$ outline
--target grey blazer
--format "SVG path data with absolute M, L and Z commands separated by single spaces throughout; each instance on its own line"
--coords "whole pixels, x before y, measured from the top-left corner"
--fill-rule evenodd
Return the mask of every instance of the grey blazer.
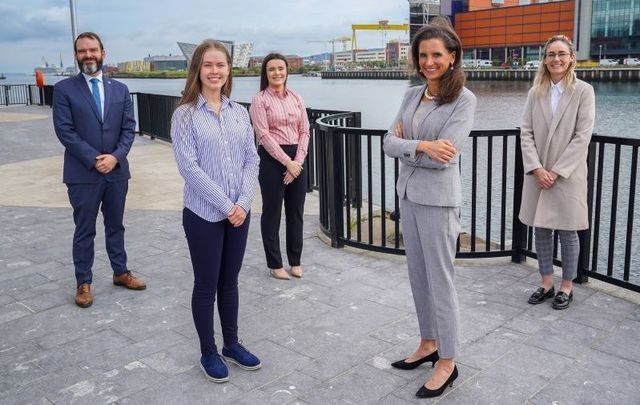
M 399 158 L 400 164 L 399 176 L 396 186 L 399 198 L 406 198 L 412 202 L 424 205 L 450 207 L 459 207 L 461 203 L 461 191 L 459 165 L 459 152 L 472 127 L 476 105 L 476 97 L 465 87 L 455 101 L 443 105 L 433 102 L 419 128 L 419 134 L 412 133 L 412 122 L 414 114 L 426 89 L 426 85 L 408 88 L 399 111 L 384 139 L 384 152 L 390 157 Z M 438 163 L 422 153 L 416 154 L 416 148 L 420 140 L 436 140 L 446 139 L 452 142 L 458 153 L 448 164 Z M 403 125 L 403 138 L 395 137 L 395 127 L 400 120 Z

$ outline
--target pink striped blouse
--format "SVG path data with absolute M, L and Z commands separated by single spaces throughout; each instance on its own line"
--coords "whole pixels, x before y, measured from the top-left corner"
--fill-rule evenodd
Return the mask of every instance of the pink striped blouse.
M 250 108 L 250 114 L 258 141 L 274 159 L 285 165 L 291 160 L 279 145 L 298 145 L 294 160 L 302 164 L 307 154 L 309 138 L 309 124 L 305 106 L 301 97 L 292 90 L 287 89 L 282 93 L 278 93 L 269 87 L 261 91 L 253 97 Z

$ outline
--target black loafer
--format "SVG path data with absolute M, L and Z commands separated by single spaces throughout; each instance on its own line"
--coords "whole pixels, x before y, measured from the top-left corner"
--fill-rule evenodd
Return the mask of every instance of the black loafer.
M 545 291 L 543 287 L 538 288 L 530 297 L 527 303 L 535 305 L 543 303 L 546 299 L 553 298 L 555 293 L 554 286 L 552 286 L 549 290 Z
M 439 359 L 439 356 L 437 350 L 432 353 L 420 359 L 413 362 L 406 362 L 406 359 L 405 359 L 392 363 L 391 366 L 398 369 L 407 370 L 412 370 L 416 368 L 422 364 L 428 362 L 432 362 L 432 368 Z
M 565 294 L 567 293 L 561 291 L 556 295 L 552 303 L 552 307 L 557 310 L 562 310 L 568 308 L 573 299 L 573 292 L 572 290 L 569 294 Z

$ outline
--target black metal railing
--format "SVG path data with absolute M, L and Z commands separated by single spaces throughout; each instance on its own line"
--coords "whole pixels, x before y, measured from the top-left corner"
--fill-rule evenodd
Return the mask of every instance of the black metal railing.
M 138 133 L 142 135 L 148 135 L 153 139 L 157 138 L 166 141 L 171 142 L 170 131 L 171 121 L 171 117 L 179 101 L 180 97 L 135 92 L 137 93 L 131 93 L 133 99 L 137 118 Z M 310 124 L 310 139 L 308 149 L 308 156 L 305 162 L 305 168 L 307 170 L 307 191 L 310 192 L 318 189 L 318 164 L 315 150 L 318 137 L 318 126 L 316 119 L 333 114 L 341 113 L 343 111 L 329 110 L 323 110 L 307 108 L 307 113 Z M 360 113 L 354 113 L 358 120 L 353 122 L 360 126 Z M 240 102 L 247 110 L 251 103 Z
M 0 85 L 0 104 L 5 106 L 25 104 L 26 105 L 33 104 L 31 101 L 31 95 L 29 85 L 23 84 L 13 84 L 11 85 Z
M 382 148 L 382 140 L 386 130 L 360 129 L 353 113 L 342 113 L 317 119 L 319 142 L 316 157 L 319 162 L 320 228 L 329 237 L 334 248 L 347 245 L 365 249 L 404 255 L 397 196 L 394 188 L 399 168 L 398 160 L 385 157 Z M 522 159 L 520 150 L 519 129 L 471 131 L 471 141 L 464 146 L 460 166 L 463 189 L 461 221 L 464 232 L 458 237 L 457 258 L 511 257 L 514 262 L 521 262 L 527 257 L 536 258 L 532 229 L 518 221 L 523 177 Z M 640 249 L 640 231 L 635 231 L 633 225 L 638 220 L 635 208 L 639 140 L 593 135 L 588 160 L 589 167 L 588 194 L 590 229 L 579 232 L 581 251 L 577 281 L 584 282 L 591 277 L 640 292 L 640 275 L 637 270 L 640 259 L 631 253 Z M 557 235 L 554 239 L 554 263 L 560 265 Z M 354 163 L 359 157 L 358 172 L 354 174 Z
M 143 93 L 131 93 L 134 100 L 134 104 L 137 115 L 138 133 L 150 136 L 153 139 L 158 138 L 165 141 L 171 142 L 170 130 L 171 128 L 171 117 L 181 97 Z
M 52 104 L 53 85 L 47 85 L 40 89 L 37 85 L 19 84 L 11 84 L 9 85 L 0 85 L 0 105 L 8 106 L 11 105 L 44 105 L 51 106 Z
M 404 255 L 398 199 L 395 190 L 399 167 L 398 161 L 385 156 L 381 147 L 385 130 L 361 128 L 361 113 L 307 108 L 311 135 L 306 166 L 308 173 L 308 191 L 318 190 L 320 206 L 319 219 L 321 230 L 330 237 L 333 247 L 348 245 L 365 249 Z M 523 172 L 518 128 L 504 130 L 473 130 L 462 151 L 460 166 L 463 189 L 461 221 L 464 232 L 458 239 L 457 258 L 508 257 L 518 263 L 527 257 L 536 258 L 533 230 L 520 222 L 517 217 L 520 207 Z M 584 282 L 591 277 L 640 292 L 640 275 L 638 271 L 640 257 L 631 253 L 640 249 L 640 227 L 634 230 L 634 223 L 640 222 L 640 210 L 635 210 L 635 195 L 638 188 L 638 151 L 640 140 L 634 139 L 593 135 L 589 151 L 588 201 L 590 229 L 579 232 L 581 251 L 577 281 Z M 137 119 L 139 133 L 170 142 L 170 120 L 180 97 L 132 92 Z M 53 86 L 45 86 L 42 90 L 33 85 L 2 85 L 0 89 L 0 104 L 12 103 L 51 105 Z M 554 263 L 561 266 L 557 236 L 554 240 Z M 241 103 L 248 109 L 249 103 Z

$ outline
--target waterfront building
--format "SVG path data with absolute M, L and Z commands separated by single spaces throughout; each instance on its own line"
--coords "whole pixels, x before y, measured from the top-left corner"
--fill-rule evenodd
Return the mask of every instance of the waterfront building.
M 330 63 L 332 58 L 332 54 L 328 52 L 324 52 L 324 53 L 312 55 L 303 58 L 304 65 L 315 65 L 328 66 Z
M 495 61 L 520 60 L 523 56 L 528 60 L 539 59 L 541 47 L 549 36 L 560 33 L 572 39 L 576 46 L 577 60 L 595 60 L 611 58 L 619 60 L 640 56 L 640 0 L 501 0 L 440 0 L 440 13 L 449 16 L 461 38 L 469 59 L 491 59 Z
M 232 51 L 233 59 L 233 67 L 240 68 L 247 68 L 249 64 L 249 60 L 251 56 L 253 51 L 254 45 L 253 43 L 245 43 L 243 44 L 233 45 L 233 53 Z
M 432 18 L 441 14 L 441 0 L 409 0 L 409 11 L 410 39 L 412 40 L 416 31 L 421 27 L 429 22 Z
M 410 43 L 405 41 L 393 40 L 388 42 L 386 46 L 386 62 L 388 66 L 395 66 L 406 65 L 408 61 L 410 52 Z
M 127 61 L 118 63 L 118 71 L 122 73 L 143 72 L 147 72 L 151 70 L 149 61 L 137 60 L 133 61 Z
M 143 59 L 144 61 L 149 63 L 150 71 L 160 71 L 183 70 L 187 70 L 187 60 L 185 56 L 181 55 L 169 55 L 163 55 L 149 56 Z
M 177 44 L 183 54 L 185 59 L 188 66 L 192 58 L 194 52 L 198 45 L 191 43 L 177 42 Z M 215 40 L 222 43 L 226 47 L 230 54 L 233 61 L 234 55 L 234 44 L 232 41 L 220 40 Z M 253 50 L 253 46 L 251 46 L 251 51 Z
M 285 55 L 289 68 L 290 69 L 298 69 L 304 66 L 302 57 L 295 55 Z M 248 68 L 259 68 L 262 66 L 262 62 L 266 56 L 257 56 L 249 58 Z
M 386 48 L 373 48 L 371 49 L 358 49 L 354 52 L 355 51 L 343 51 L 335 53 L 335 61 L 336 65 L 344 65 L 353 63 L 380 62 L 386 62 Z M 354 62 L 353 55 L 355 52 L 355 60 Z
M 582 3 L 591 3 L 590 45 L 588 49 L 592 59 L 614 58 L 622 62 L 623 58 L 640 57 L 640 0 L 592 0 Z
M 543 45 L 549 37 L 560 33 L 572 39 L 576 37 L 574 31 L 576 20 L 576 4 L 575 0 L 521 1 L 470 0 L 466 1 L 444 0 L 441 3 L 442 13 L 450 16 L 464 46 L 465 58 L 491 60 L 497 63 L 504 62 L 521 62 L 523 58 L 527 60 L 540 60 Z

